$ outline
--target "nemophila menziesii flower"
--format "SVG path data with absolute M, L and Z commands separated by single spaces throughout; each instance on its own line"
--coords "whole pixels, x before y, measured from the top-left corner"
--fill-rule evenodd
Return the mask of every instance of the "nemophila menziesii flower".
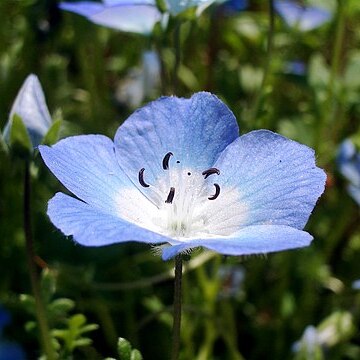
M 130 116 L 118 130 L 113 141 L 103 135 L 89 135 L 70 137 L 60 141 L 52 147 L 40 146 L 39 150 L 46 164 L 57 178 L 79 199 L 58 192 L 49 202 L 48 214 L 52 222 L 66 235 L 72 235 L 75 241 L 85 246 L 100 246 L 132 240 L 152 244 L 168 244 L 163 249 L 163 259 L 168 259 L 183 251 L 196 247 L 203 247 L 223 254 L 234 255 L 265 253 L 306 246 L 311 242 L 313 236 L 302 230 L 318 198 L 324 190 L 325 173 L 315 165 L 314 152 L 310 148 L 267 130 L 254 131 L 240 136 L 236 119 L 228 107 L 212 94 L 200 92 L 188 99 L 173 97 L 163 97 L 143 107 Z
M 10 141 L 12 127 L 15 115 L 19 116 L 24 124 L 30 139 L 31 143 L 34 148 L 38 146 L 52 125 L 52 120 L 48 109 L 46 103 L 43 91 L 37 75 L 31 74 L 26 79 L 18 93 L 10 111 L 9 120 L 4 128 L 3 137 L 8 144 Z
M 72 12 L 85 17 L 92 22 L 104 26 L 116 29 L 123 31 L 144 34 L 149 34 L 152 32 L 154 25 L 162 19 L 162 15 L 158 9 L 157 9 L 155 0 L 103 0 L 103 2 L 98 2 L 82 1 L 74 3 L 75 2 L 64 2 L 60 3 L 59 7 L 64 10 Z
M 309 31 L 319 27 L 331 19 L 332 15 L 328 10 L 323 8 L 311 6 L 305 6 L 301 5 L 299 1 L 283 0 L 275 0 L 274 5 L 275 9 L 285 22 L 288 26 L 297 28 L 302 31 Z
M 350 139 L 346 139 L 348 140 L 343 141 L 340 147 L 338 154 L 337 160 L 339 169 L 341 173 L 349 182 L 347 189 L 352 198 L 360 205 L 360 151 L 357 150 L 355 145 Z

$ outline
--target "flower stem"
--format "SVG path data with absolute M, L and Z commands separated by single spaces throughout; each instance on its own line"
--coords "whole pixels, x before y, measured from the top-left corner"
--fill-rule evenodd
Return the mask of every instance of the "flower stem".
M 31 183 L 30 178 L 29 163 L 25 162 L 24 181 L 24 196 L 23 200 L 24 230 L 28 265 L 32 290 L 35 302 L 35 311 L 39 327 L 42 346 L 47 360 L 55 360 L 55 355 L 54 350 L 51 343 L 51 339 L 44 306 L 41 295 L 40 284 L 35 262 L 35 255 L 32 236 L 31 221 Z
M 179 355 L 180 341 L 181 314 L 181 299 L 182 277 L 182 258 L 181 254 L 176 256 L 175 261 L 175 270 L 174 289 L 174 293 L 173 316 L 173 334 L 172 351 L 172 355 L 171 360 L 177 360 Z
M 270 73 L 270 65 L 273 52 L 273 46 L 274 30 L 275 18 L 274 5 L 273 0 L 269 0 L 269 26 L 267 40 L 267 51 L 263 71 L 263 75 L 261 85 L 259 90 L 255 98 L 253 107 L 250 113 L 250 120 L 255 121 L 258 114 L 261 103 L 264 96 L 267 84 Z M 265 126 L 267 124 L 262 124 Z

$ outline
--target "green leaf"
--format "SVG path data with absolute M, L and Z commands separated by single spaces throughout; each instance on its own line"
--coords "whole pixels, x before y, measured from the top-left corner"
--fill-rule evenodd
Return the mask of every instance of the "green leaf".
M 131 352 L 131 356 L 130 360 L 143 360 L 143 357 L 139 350 L 135 349 Z
M 44 137 L 42 141 L 42 144 L 47 145 L 51 145 L 58 141 L 60 133 L 60 131 L 62 123 L 62 119 L 60 118 L 59 118 L 55 120 L 54 121 L 48 131 Z
M 52 315 L 59 316 L 64 315 L 64 316 L 71 310 L 75 307 L 75 303 L 73 300 L 65 298 L 60 298 L 51 302 L 48 306 L 48 310 Z
M 50 300 L 55 293 L 56 289 L 56 279 L 54 273 L 47 269 L 42 270 L 41 279 L 41 287 L 43 299 L 46 305 L 47 304 L 51 301 Z
M 27 156 L 33 152 L 33 147 L 28 133 L 26 127 L 23 122 L 21 118 L 16 113 L 11 120 L 9 139 L 9 147 L 17 154 L 22 157 Z
M 117 347 L 119 356 L 119 360 L 131 360 L 132 349 L 131 345 L 129 341 L 125 339 L 120 337 L 118 340 L 118 344 Z

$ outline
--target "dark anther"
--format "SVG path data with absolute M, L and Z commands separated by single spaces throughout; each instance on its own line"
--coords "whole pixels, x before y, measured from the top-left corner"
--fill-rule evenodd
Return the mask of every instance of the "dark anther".
M 175 162 L 179 164 L 181 162 L 178 160 Z
M 171 186 L 170 191 L 166 200 L 165 199 L 165 203 L 169 203 L 171 204 L 174 198 L 175 193 L 175 189 L 176 188 L 172 187 Z
M 210 168 L 202 172 L 202 175 L 206 177 L 204 178 L 207 179 L 207 177 L 213 174 L 221 175 L 220 174 L 220 170 L 216 168 Z
M 140 185 L 146 188 L 150 186 L 150 185 L 147 184 L 144 180 L 144 174 L 145 168 L 141 168 L 143 169 L 140 169 L 138 177 Z
M 188 172 L 187 175 L 190 176 L 191 176 L 191 172 Z
M 210 200 L 214 200 L 219 196 L 220 192 L 220 186 L 216 183 L 214 183 L 215 188 L 216 190 L 215 189 L 215 194 L 212 196 L 207 198 Z
M 162 163 L 163 169 L 166 170 L 169 168 L 169 160 L 172 155 L 173 157 L 173 153 L 172 152 L 168 152 L 164 157 Z

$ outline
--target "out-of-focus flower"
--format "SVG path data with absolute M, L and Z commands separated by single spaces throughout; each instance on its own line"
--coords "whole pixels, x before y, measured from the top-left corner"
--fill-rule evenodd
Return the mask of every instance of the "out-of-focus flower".
M 196 14 L 198 15 L 214 2 L 222 2 L 222 0 L 165 0 L 166 12 L 165 16 L 158 10 L 156 0 L 104 0 L 101 2 L 92 2 L 88 1 L 72 2 L 63 2 L 59 5 L 61 9 L 72 12 L 85 17 L 96 24 L 112 28 L 127 32 L 137 33 L 146 35 L 151 33 L 156 23 L 162 21 L 166 23 L 167 15 L 169 14 L 176 16 L 190 8 L 196 8 Z
M 235 14 L 246 9 L 248 6 L 249 1 L 247 0 L 226 0 L 228 1 L 224 1 L 220 6 L 220 9 L 222 13 L 226 15 L 230 15 Z
M 119 102 L 127 104 L 133 108 L 137 107 L 148 97 L 152 96 L 156 91 L 159 86 L 161 74 L 161 69 L 160 60 L 157 53 L 153 51 L 147 51 L 143 53 L 142 60 L 142 65 L 141 69 L 131 69 L 126 79 L 120 83 L 116 93 L 116 97 Z
M 51 147 L 40 146 L 40 151 L 45 163 L 55 175 L 77 198 L 59 192 L 49 201 L 48 214 L 52 222 L 66 235 L 72 235 L 75 241 L 86 246 L 101 246 L 133 240 L 141 242 L 157 244 L 164 243 L 171 245 L 163 247 L 163 259 L 168 259 L 191 248 L 202 246 L 222 254 L 239 255 L 265 253 L 307 246 L 312 241 L 312 235 L 302 231 L 318 198 L 324 190 L 325 173 L 315 165 L 314 150 L 267 130 L 254 131 L 239 137 L 239 131 L 236 119 L 228 107 L 212 94 L 200 92 L 187 99 L 172 97 L 163 97 L 138 110 L 119 127 L 113 143 L 109 138 L 99 135 L 74 136 L 63 140 Z
M 295 75 L 300 76 L 304 76 L 306 73 L 306 65 L 304 62 L 296 60 L 297 61 L 290 61 L 285 63 L 284 69 L 284 73 L 287 74 Z
M 293 351 L 297 353 L 299 358 L 304 359 L 322 359 L 322 345 L 321 340 L 315 327 L 309 324 L 306 328 L 300 340 L 293 345 Z
M 349 182 L 347 189 L 352 198 L 360 205 L 360 151 L 357 150 L 355 144 L 349 139 L 343 141 L 340 146 L 337 158 L 338 168 L 341 173 Z
M 8 121 L 3 132 L 3 136 L 6 143 L 10 144 L 11 140 L 11 134 L 15 115 L 19 117 L 24 125 L 28 134 L 32 147 L 37 147 L 52 126 L 52 120 L 47 107 L 43 91 L 40 83 L 36 75 L 31 74 L 27 77 L 18 94 L 11 109 Z
M 360 279 L 356 280 L 352 283 L 352 288 L 355 290 L 360 290 Z
M 332 15 L 329 11 L 323 8 L 308 6 L 310 7 L 302 6 L 298 1 L 286 0 L 275 0 L 274 5 L 275 9 L 288 26 L 296 28 L 302 31 L 309 31 L 319 27 L 331 19 Z
M 10 313 L 0 304 L 0 360 L 25 360 L 25 355 L 23 351 L 19 345 L 13 342 L 6 340 L 2 337 L 3 328 L 10 323 L 11 319 Z
M 154 27 L 154 25 L 162 19 L 162 15 L 156 6 L 155 1 L 149 0 L 103 0 L 103 2 L 95 2 L 85 1 L 73 3 L 71 2 L 63 2 L 59 5 L 61 9 L 72 12 L 85 17 L 90 21 L 100 25 L 123 31 L 144 34 L 150 34 Z
M 0 303 L 0 338 L 4 327 L 9 324 L 11 320 L 10 314 Z

